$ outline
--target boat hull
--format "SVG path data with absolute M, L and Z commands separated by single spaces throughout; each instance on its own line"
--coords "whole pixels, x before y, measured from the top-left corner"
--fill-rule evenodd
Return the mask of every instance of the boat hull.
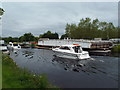
M 79 59 L 89 59 L 90 57 L 88 52 L 84 51 L 83 52 L 83 53 L 77 55 Z
M 90 58 L 89 54 L 87 53 L 82 53 L 84 54 L 80 53 L 78 54 L 68 53 L 64 52 L 54 51 L 54 55 L 58 56 L 59 57 L 67 58 L 74 59 L 86 59 Z
M 7 46 L 0 46 L 0 51 L 7 51 Z
M 16 47 L 7 46 L 8 50 L 13 51 L 14 50 L 18 50 L 22 48 L 20 46 L 19 49 L 17 45 Z
M 67 58 L 74 59 L 78 59 L 77 55 L 72 54 L 68 53 L 63 52 L 65 53 L 62 52 L 54 51 L 54 55 L 58 56 L 59 57 Z

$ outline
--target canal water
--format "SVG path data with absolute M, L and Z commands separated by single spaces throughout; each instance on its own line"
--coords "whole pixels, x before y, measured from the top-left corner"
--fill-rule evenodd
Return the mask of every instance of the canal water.
M 105 56 L 91 56 L 91 59 L 85 60 L 76 60 L 68 59 L 57 57 L 54 56 L 54 52 L 52 50 L 38 49 L 34 49 L 28 48 L 30 49 L 22 49 L 16 52 L 12 52 L 10 53 L 10 57 L 16 62 L 19 67 L 27 69 L 33 73 L 38 75 L 41 74 L 46 74 L 50 83 L 57 86 L 61 88 L 118 88 L 118 76 L 119 78 L 118 73 L 118 60 L 120 59 L 119 57 Z

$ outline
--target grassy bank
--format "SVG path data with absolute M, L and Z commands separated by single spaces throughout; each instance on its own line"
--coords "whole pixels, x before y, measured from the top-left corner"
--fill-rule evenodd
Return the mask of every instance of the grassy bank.
M 1 57 L 2 53 L 1 51 L 0 54 L 0 89 L 2 89 L 2 55 Z
M 6 55 L 2 55 L 2 88 L 56 88 L 56 87 L 51 85 L 48 81 L 46 75 L 40 75 L 38 76 L 34 75 L 27 71 L 19 68 L 16 64 L 10 57 Z
M 112 53 L 120 53 L 120 45 L 115 45 L 117 46 L 113 46 L 112 51 Z

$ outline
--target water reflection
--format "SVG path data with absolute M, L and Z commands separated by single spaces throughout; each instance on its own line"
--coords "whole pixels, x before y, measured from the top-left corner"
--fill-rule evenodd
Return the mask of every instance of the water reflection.
M 59 63 L 60 64 L 61 64 L 65 71 L 66 70 L 71 70 L 75 72 L 79 72 L 84 65 L 85 67 L 85 62 L 83 62 L 84 60 L 79 61 L 79 60 L 68 59 L 60 57 L 57 57 L 55 56 L 52 61 L 55 62 Z
M 94 70 L 92 69 L 95 69 L 101 72 L 103 71 L 98 70 L 96 66 L 95 66 L 93 62 L 92 64 L 92 60 L 96 60 L 94 58 L 86 60 L 77 60 L 69 59 L 58 57 L 54 57 L 52 61 L 54 62 L 58 62 L 57 63 L 61 64 L 65 71 L 66 70 L 77 72 L 81 72 L 79 71 L 84 72 L 90 72 L 86 74 L 94 73 L 98 73 Z
M 23 51 L 22 54 L 23 56 L 29 59 L 32 59 L 34 55 L 34 52 L 30 51 Z

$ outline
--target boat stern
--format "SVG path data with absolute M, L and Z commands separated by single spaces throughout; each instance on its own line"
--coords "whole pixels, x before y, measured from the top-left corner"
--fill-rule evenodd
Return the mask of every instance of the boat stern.
M 89 59 L 90 57 L 88 52 L 87 51 L 83 51 L 82 53 L 77 55 L 78 59 Z

